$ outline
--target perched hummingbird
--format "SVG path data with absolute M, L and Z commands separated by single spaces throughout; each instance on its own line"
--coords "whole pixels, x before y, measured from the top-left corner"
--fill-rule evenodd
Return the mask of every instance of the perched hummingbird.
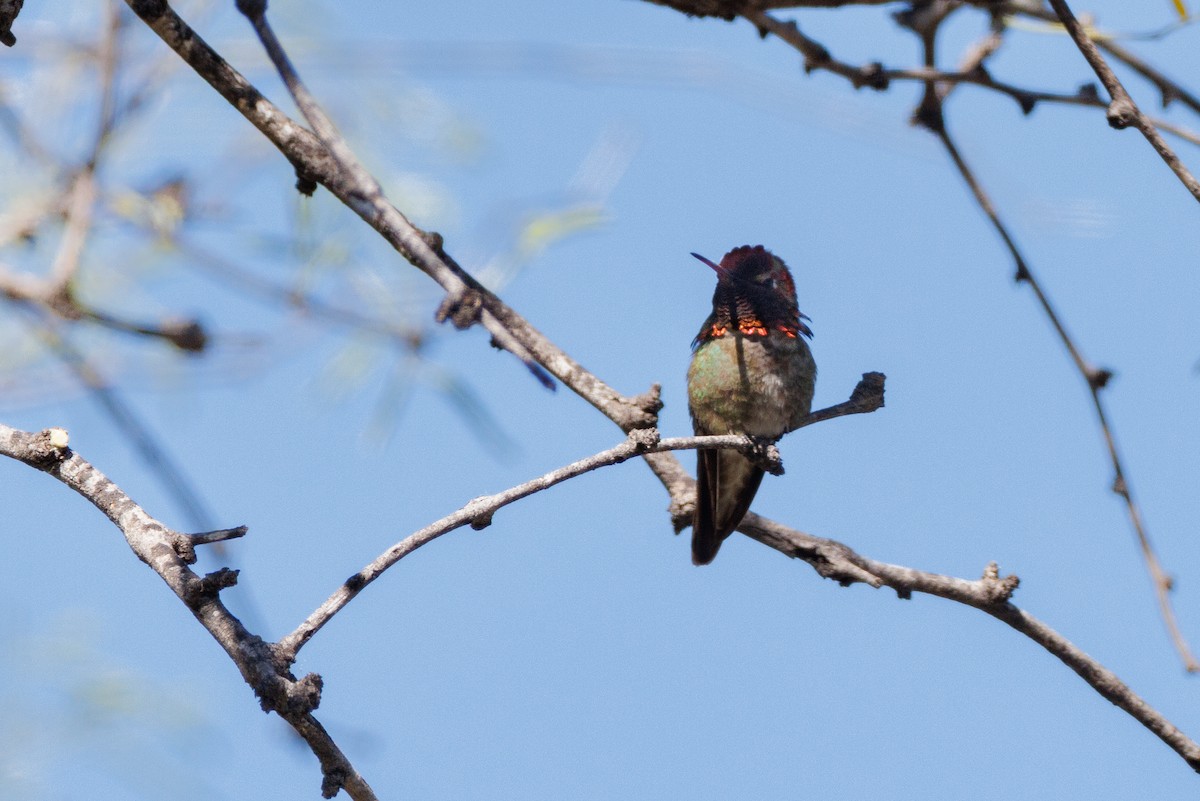
M 693 342 L 694 353 L 688 372 L 689 409 L 696 435 L 742 434 L 774 440 L 796 427 L 810 413 L 816 373 L 815 361 L 803 337 L 812 338 L 805 316 L 799 312 L 794 281 L 785 263 L 761 246 L 740 246 L 727 253 L 718 265 L 695 253 L 690 254 L 716 270 L 717 280 L 712 311 Z M 693 522 L 692 557 L 696 566 L 711 563 L 723 542 L 740 523 L 751 505 L 765 471 L 738 450 L 698 450 L 698 492 Z

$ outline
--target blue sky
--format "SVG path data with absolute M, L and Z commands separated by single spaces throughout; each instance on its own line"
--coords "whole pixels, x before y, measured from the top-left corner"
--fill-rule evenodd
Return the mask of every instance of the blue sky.
M 1195 678 L 1185 677 L 1166 637 L 1093 421 L 1086 388 L 934 138 L 906 124 L 918 87 L 856 92 L 830 74 L 803 75 L 796 53 L 740 24 L 694 19 L 643 2 L 525 3 L 274 5 L 278 30 L 306 76 L 395 201 L 473 271 L 503 278 L 502 296 L 583 365 L 626 394 L 663 384 L 663 434 L 690 433 L 683 385 L 691 339 L 707 313 L 713 275 L 688 255 L 762 242 L 789 262 L 815 333 L 818 407 L 842 401 L 868 369 L 889 375 L 886 409 L 807 428 L 780 443 L 788 474 L 765 480 L 754 510 L 886 561 L 973 578 L 992 560 L 1023 579 L 1015 601 L 1107 665 L 1188 734 L 1200 737 Z M 631 462 L 574 480 L 500 512 L 485 532 L 457 531 L 411 556 L 363 593 L 304 649 L 296 669 L 326 678 L 320 717 L 381 797 L 434 799 L 1013 798 L 1121 799 L 1193 793 L 1198 779 L 1169 749 L 1038 647 L 981 613 L 942 600 L 826 583 L 804 565 L 736 536 L 710 568 L 691 567 L 687 537 L 671 536 L 665 494 L 643 465 Z M 242 581 L 225 599 L 263 637 L 284 636 L 347 577 L 398 539 L 465 503 L 617 443 L 620 432 L 565 389 L 549 394 L 479 332 L 433 331 L 429 364 L 412 370 L 379 343 L 248 299 L 189 255 L 150 246 L 109 214 L 85 265 L 89 293 L 109 309 L 200 314 L 217 336 L 212 354 L 186 363 L 154 346 L 99 334 L 81 337 L 185 469 L 220 525 L 248 524 L 251 534 L 230 547 Z M 222 652 L 96 511 L 43 474 L 0 464 L 6 558 L 0 561 L 3 777 L 13 798 L 120 799 L 171 797 L 318 797 L 316 760 L 258 705 Z M 1179 580 L 1174 599 L 1186 634 L 1200 647 L 1197 334 L 1196 205 L 1136 132 L 1112 132 L 1099 111 L 1042 106 L 1026 119 L 1011 101 L 965 86 L 947 104 L 951 128 L 1088 357 L 1117 373 L 1106 397 L 1131 479 L 1163 561 Z M 150 114 L 120 137 L 103 176 L 113 188 L 186 175 L 203 216 L 187 239 L 263 277 L 306 285 L 342 304 L 426 326 L 439 299 L 432 285 L 377 242 L 325 193 L 298 201 L 285 163 L 194 76 L 179 71 Z M 21 428 L 68 427 L 74 447 L 170 526 L 189 527 L 160 484 L 84 395 L 30 388 L 53 364 L 13 347 L 4 422 Z M 844 59 L 915 64 L 914 44 L 894 32 L 886 8 L 802 14 L 802 27 Z M 1069 92 L 1093 76 L 1063 36 L 1014 31 L 991 71 L 1009 81 Z M 46 79 L 30 49 L 97 23 L 72 4 L 47 4 L 21 14 L 17 48 L 0 55 L 6 92 Z M 199 29 L 276 101 L 290 108 L 235 11 L 221 7 Z M 474 388 L 509 444 L 477 435 L 437 386 L 448 374 Z M 1159 42 L 1130 44 L 1184 81 L 1199 68 L 1194 27 Z M 1147 30 L 1171 20 L 1170 3 L 1133 8 L 1109 1 L 1092 7 L 1111 28 Z M 543 248 L 520 251 L 522 225 L 567 211 L 588 224 Z M 8 148 L 6 207 L 38 186 L 38 173 Z M 981 16 L 947 31 L 947 61 L 985 29 Z M 127 40 L 141 58 L 161 51 L 156 38 L 132 23 Z M 0 253 L 7 263 L 38 270 L 38 249 Z M 1156 109 L 1153 89 L 1129 79 L 1135 99 Z M 1179 144 L 1184 161 L 1200 166 L 1197 148 Z M 72 126 L 50 129 L 71 150 Z

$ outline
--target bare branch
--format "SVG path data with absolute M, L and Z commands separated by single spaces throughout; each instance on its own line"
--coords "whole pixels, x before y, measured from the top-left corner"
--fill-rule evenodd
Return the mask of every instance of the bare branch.
M 784 553 L 807 562 L 822 576 L 846 585 L 860 581 L 874 587 L 888 586 L 905 599 L 915 592 L 938 596 L 979 609 L 995 617 L 1036 642 L 1070 668 L 1102 696 L 1129 714 L 1169 746 L 1195 770 L 1200 773 L 1200 746 L 1147 703 L 1112 672 L 1046 624 L 1011 603 L 1010 598 L 1019 583 L 1016 576 L 1001 576 L 995 562 L 988 565 L 981 579 L 974 581 L 925 572 L 868 559 L 837 541 L 814 537 L 750 514 L 739 528 L 745 534 Z
M 474 499 L 455 512 L 429 525 L 394 545 L 345 582 L 293 632 L 280 640 L 279 647 L 290 659 L 338 612 L 369 584 L 405 556 L 444 534 L 467 525 L 479 531 L 491 524 L 494 513 L 505 506 L 570 479 L 605 466 L 618 464 L 640 455 L 664 454 L 670 451 L 695 449 L 734 448 L 761 456 L 768 463 L 763 466 L 774 474 L 783 473 L 777 451 L 772 448 L 761 454 L 761 443 L 743 435 L 694 436 L 660 439 L 656 429 L 634 429 L 624 443 L 550 472 L 503 492 Z M 883 406 L 885 376 L 880 372 L 865 373 L 848 401 L 810 414 L 796 429 L 841 416 L 874 412 Z M 694 483 L 689 479 L 679 483 L 680 492 L 694 495 Z
M 1177 100 L 1190 108 L 1194 112 L 1200 115 L 1200 98 L 1124 47 L 1109 39 L 1096 40 L 1096 45 L 1130 67 L 1156 86 L 1161 94 L 1161 101 L 1164 108 L 1172 102 Z
M 96 193 L 94 171 L 90 168 L 79 171 L 68 194 L 66 226 L 54 261 L 51 268 L 46 291 L 47 298 L 66 293 L 68 285 L 78 270 L 81 256 L 91 228 Z
M 739 531 L 787 555 L 807 562 L 822 576 L 847 586 L 854 583 L 891 587 L 904 599 L 917 592 L 940 596 L 984 611 L 1029 637 L 1067 665 L 1104 697 L 1123 709 L 1171 747 L 1196 770 L 1200 772 L 1200 747 L 1136 694 L 1113 673 L 1048 626 L 1009 602 L 1020 581 L 1014 576 L 1001 576 L 995 563 L 989 564 L 981 580 L 971 581 L 871 560 L 862 556 L 840 542 L 808 535 L 750 513 L 739 527 Z M 735 447 L 750 451 L 756 443 L 739 435 L 658 439 L 653 429 L 635 431 L 620 445 L 573 463 L 495 495 L 476 498 L 452 514 L 403 539 L 349 579 L 295 631 L 279 641 L 280 654 L 291 661 L 307 641 L 365 587 L 401 559 L 441 535 L 467 525 L 477 529 L 489 526 L 496 510 L 569 479 L 604 466 L 618 464 L 642 454 L 705 447 Z M 853 400 L 812 415 L 805 425 L 838 416 L 831 411 L 857 402 Z M 682 491 L 694 494 L 693 486 Z
M 146 323 L 130 321 L 96 309 L 82 302 L 75 294 L 70 284 L 71 268 L 64 272 L 68 283 L 59 284 L 58 280 L 48 281 L 15 271 L 0 262 L 0 295 L 7 300 L 26 303 L 66 321 L 85 320 L 115 331 L 160 339 L 182 351 L 196 353 L 204 351 L 209 343 L 208 333 L 198 320 L 173 317 L 169 317 L 157 323 Z
M 105 4 L 107 17 L 105 35 L 101 45 L 99 57 L 100 93 L 100 107 L 91 152 L 87 160 L 85 169 L 90 172 L 94 172 L 103 151 L 115 127 L 117 115 L 116 90 L 116 78 L 120 52 L 119 41 L 123 23 L 118 0 L 108 0 Z
M 350 305 L 340 305 L 326 301 L 316 294 L 258 275 L 227 257 L 178 236 L 171 236 L 171 245 L 187 257 L 184 266 L 201 274 L 216 278 L 224 286 L 235 286 L 250 296 L 274 305 L 281 305 L 331 324 L 346 326 L 383 337 L 413 353 L 421 351 L 425 340 L 425 333 L 418 326 L 404 324 L 401 320 L 367 314 Z
M 878 372 L 870 372 L 864 374 L 847 401 L 812 413 L 798 425 L 796 429 L 846 415 L 872 412 L 884 406 L 884 387 L 886 376 Z
M 998 215 L 989 197 L 962 156 L 956 144 L 944 126 L 936 133 L 979 205 L 1005 244 L 1016 265 L 1016 280 L 1029 285 L 1089 389 L 1098 422 L 1114 472 L 1113 490 L 1124 500 L 1145 564 L 1150 573 L 1164 622 L 1187 672 L 1200 672 L 1200 667 L 1178 625 L 1170 599 L 1172 582 L 1160 563 L 1142 521 L 1140 510 L 1134 500 L 1115 441 L 1115 435 L 1108 420 L 1101 394 L 1112 374 L 1109 370 L 1092 366 L 1084 357 L 1037 278 L 1028 265 L 1007 228 Z
M 224 569 L 202 577 L 189 567 L 195 560 L 193 545 L 202 540 L 216 541 L 216 534 L 239 536 L 238 529 L 189 537 L 168 528 L 137 505 L 119 486 L 69 448 L 63 429 L 49 429 L 36 434 L 16 430 L 0 423 L 0 454 L 21 461 L 58 479 L 92 503 L 118 527 L 136 556 L 154 570 L 221 646 L 256 693 L 265 711 L 275 711 L 303 737 L 320 761 L 323 774 L 322 790 L 328 799 L 343 787 L 355 801 L 375 801 L 375 794 L 312 714 L 320 702 L 321 678 L 311 673 L 298 680 L 289 670 L 290 661 L 280 658 L 272 645 L 245 629 L 239 620 L 230 613 L 219 597 L 220 591 L 236 583 L 236 572 Z
M 1150 120 L 1143 114 L 1104 59 L 1096 45 L 1089 37 L 1071 11 L 1065 0 L 1048 0 L 1081 52 L 1112 97 L 1106 114 L 1111 127 L 1121 129 L 1132 126 L 1137 128 L 1192 195 L 1200 202 L 1200 184 L 1165 141 Z
M 1162 104 L 1164 108 L 1177 99 L 1200 115 L 1200 98 L 1150 64 L 1115 41 L 1113 36 L 1096 36 L 1093 40 L 1098 48 L 1107 52 L 1154 84 L 1161 94 Z M 1039 3 L 997 2 L 990 0 L 971 0 L 972 4 L 1004 16 L 1018 16 L 1048 22 L 1061 24 L 1059 16 L 1053 11 L 1045 8 Z M 1178 27 L 1169 25 L 1168 30 Z M 1147 38 L 1157 38 L 1153 35 Z
M 241 526 L 230 529 L 225 529 L 184 535 L 188 537 L 193 545 L 204 545 L 227 541 L 245 536 L 248 531 L 247 526 Z
M 338 167 L 341 179 L 348 187 L 346 203 L 366 220 L 377 219 L 395 233 L 393 244 L 411 261 L 415 258 L 443 276 L 444 284 L 455 304 L 460 306 L 464 298 L 476 298 L 479 287 L 469 285 L 438 258 L 442 237 L 422 232 L 386 199 L 379 183 L 361 163 L 303 83 L 266 19 L 266 4 L 264 0 L 238 0 L 238 8 L 250 21 L 293 98 Z M 521 342 L 485 310 L 454 322 L 459 329 L 480 321 L 491 334 L 493 343 L 517 356 L 542 384 L 553 390 L 553 383 Z

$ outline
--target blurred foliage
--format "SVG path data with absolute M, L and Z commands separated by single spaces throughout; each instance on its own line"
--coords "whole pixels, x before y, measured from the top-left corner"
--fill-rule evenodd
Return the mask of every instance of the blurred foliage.
M 27 801 L 62 797 L 65 787 L 115 787 L 126 797 L 161 798 L 161 776 L 173 776 L 172 798 L 214 798 L 201 770 L 194 768 L 196 752 L 221 748 L 204 710 L 177 686 L 164 684 L 153 677 L 111 660 L 112 648 L 103 642 L 104 623 L 85 611 L 64 611 L 45 633 L 4 638 L 0 660 L 6 680 L 0 692 L 4 721 L 0 729 L 0 799 Z
M 45 283 L 65 241 L 67 192 L 77 174 L 96 162 L 96 199 L 84 249 L 68 280 L 71 300 L 90 313 L 65 315 L 60 307 L 18 319 L 12 304 L 39 305 L 14 298 L 0 317 L 0 408 L 33 405 L 89 392 L 36 333 L 39 326 L 52 326 L 111 387 L 141 385 L 178 391 L 205 384 L 252 380 L 300 349 L 325 353 L 325 367 L 314 378 L 318 397 L 335 405 L 374 392 L 366 439 L 374 442 L 396 427 L 410 389 L 438 392 L 480 438 L 499 453 L 510 445 L 482 396 L 449 366 L 432 364 L 431 340 L 448 333 L 432 324 L 437 289 L 376 238 L 363 235 L 360 221 L 320 191 L 314 198 L 297 197 L 283 160 L 253 131 L 232 116 L 211 122 L 207 109 L 221 104 L 204 85 L 172 80 L 182 70 L 176 57 L 145 37 L 127 35 L 132 19 L 124 4 L 110 3 L 107 11 L 81 10 L 64 29 L 32 28 L 0 82 L 0 121 L 7 136 L 0 158 L 8 178 L 0 189 L 0 276 Z M 470 255 L 470 236 L 462 232 L 458 205 L 444 180 L 413 165 L 472 170 L 485 163 L 487 137 L 467 115 L 394 69 L 381 72 L 320 35 L 320 20 L 293 14 L 293 23 L 314 35 L 290 41 L 300 66 L 337 82 L 327 89 L 331 111 L 400 207 L 419 221 L 452 232 Z M 572 186 L 535 202 L 505 199 L 502 214 L 507 232 L 486 231 L 487 242 L 467 265 L 499 289 L 555 244 L 606 223 L 604 200 L 628 163 L 631 141 L 617 142 L 603 134 Z M 202 336 L 202 358 L 186 359 L 170 338 L 143 334 L 189 321 Z M 171 147 L 147 147 L 157 137 L 169 137 Z M 598 152 L 615 166 L 595 165 Z

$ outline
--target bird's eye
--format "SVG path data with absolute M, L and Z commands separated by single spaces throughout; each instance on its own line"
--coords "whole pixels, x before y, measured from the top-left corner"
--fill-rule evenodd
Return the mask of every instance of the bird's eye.
M 757 276 L 756 283 L 765 288 L 772 289 L 775 287 L 776 283 L 775 279 L 770 273 Z

